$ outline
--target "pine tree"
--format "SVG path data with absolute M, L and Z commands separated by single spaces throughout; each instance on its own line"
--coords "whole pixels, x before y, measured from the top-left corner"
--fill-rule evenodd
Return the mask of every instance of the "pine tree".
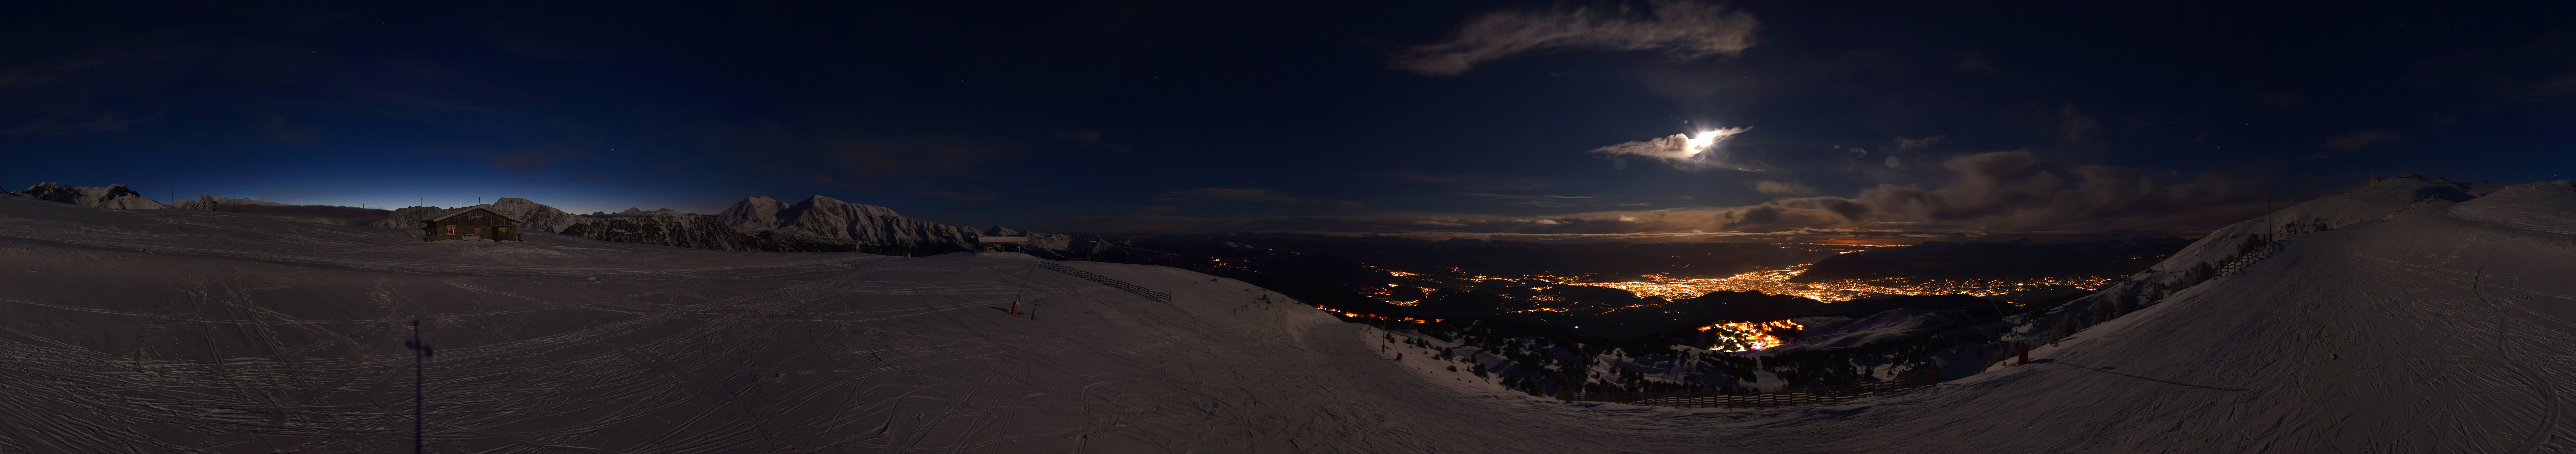
M 2076 333 L 2077 329 L 2074 325 L 2075 321 L 2066 317 L 2060 317 L 2053 329 L 2049 338 L 2048 343 L 2053 346 L 2057 345 L 2059 341 Z

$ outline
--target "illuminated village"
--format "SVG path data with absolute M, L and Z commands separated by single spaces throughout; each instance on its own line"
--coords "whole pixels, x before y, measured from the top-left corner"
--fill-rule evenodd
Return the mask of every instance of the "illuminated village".
M 1761 270 L 1714 278 L 1676 278 L 1658 274 L 1644 275 L 1645 280 L 1606 282 L 1572 276 L 1539 275 L 1516 277 L 1477 276 L 1447 269 L 1468 284 L 1495 281 L 1521 283 L 1542 282 L 1554 285 L 1605 287 L 1623 290 L 1650 301 L 1667 301 L 1691 298 L 1714 292 L 1754 292 L 1801 297 L 1824 302 L 1841 302 L 1877 295 L 1928 295 L 1961 294 L 1990 297 L 2050 287 L 2069 287 L 2092 291 L 2118 282 L 2127 276 L 2062 276 L 2015 280 L 1911 280 L 1907 279 L 1843 280 L 1802 283 L 1788 282 L 1813 264 L 1801 264 L 1776 270 Z M 1763 322 L 1727 322 L 1697 328 L 1713 337 L 1711 350 L 1734 352 L 1757 351 L 1790 343 L 1774 333 L 1792 332 L 1804 328 L 1789 319 Z M 1435 291 L 1444 286 L 1438 276 L 1406 271 L 1383 270 L 1393 277 L 1419 281 L 1416 285 L 1392 284 L 1384 288 L 1362 288 L 1361 292 L 1399 306 L 1421 305 L 1420 295 Z M 1346 317 L 1367 318 L 1427 323 L 1439 320 L 1380 316 L 1318 306 Z M 1525 311 L 1570 312 L 1574 309 L 1542 305 Z M 1559 296 L 1542 294 L 1528 297 L 1533 302 L 1560 301 Z M 1528 287 L 1532 290 L 1547 290 L 1548 285 Z M 1422 293 L 1405 292 L 1407 286 Z

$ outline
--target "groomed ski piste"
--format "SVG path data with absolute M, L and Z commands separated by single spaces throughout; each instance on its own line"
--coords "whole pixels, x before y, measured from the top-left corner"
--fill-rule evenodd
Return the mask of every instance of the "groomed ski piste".
M 1457 363 L 1379 350 L 1388 335 L 1243 283 L 1159 266 L 1053 262 L 1170 295 L 1168 304 L 999 252 L 912 258 L 843 253 L 726 252 L 602 242 L 531 232 L 524 243 L 418 242 L 407 230 L 331 226 L 223 212 L 103 209 L 0 196 L 0 452 L 403 452 L 412 442 L 412 319 L 437 354 L 425 360 L 426 437 L 430 452 L 496 453 L 969 452 L 1587 453 L 2562 452 L 2576 449 L 2576 395 L 2576 257 L 2576 191 L 2564 182 L 2482 186 L 2399 178 L 2275 215 L 2333 224 L 2279 239 L 2268 257 L 2032 352 L 2034 360 L 1891 396 L 1785 409 L 1687 409 L 1565 402 L 1506 391 L 1444 368 Z M 2284 223 L 2268 218 L 2260 227 L 2223 229 L 2139 278 L 2144 286 L 2231 251 L 2244 234 Z

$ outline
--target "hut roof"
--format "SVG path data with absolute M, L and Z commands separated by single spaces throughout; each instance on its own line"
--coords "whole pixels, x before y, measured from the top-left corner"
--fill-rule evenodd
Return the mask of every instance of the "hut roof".
M 453 209 L 442 213 L 427 220 L 426 222 L 437 222 L 478 209 L 481 209 L 505 220 L 511 221 L 514 224 L 522 222 L 519 219 L 500 213 L 493 205 L 487 204 L 478 205 Z

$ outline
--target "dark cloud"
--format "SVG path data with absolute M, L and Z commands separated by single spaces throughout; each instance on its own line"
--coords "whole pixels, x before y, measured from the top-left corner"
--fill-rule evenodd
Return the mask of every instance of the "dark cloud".
M 1900 149 L 1910 150 L 1927 148 L 1943 142 L 1947 140 L 1947 135 L 1937 135 L 1916 139 L 1910 139 L 1903 137 L 1897 137 L 1894 139 L 1898 144 Z
M 1557 208 L 1592 205 L 1596 197 L 1590 196 L 1534 195 L 1497 194 L 1492 193 L 1459 193 L 1459 195 L 1500 200 L 1509 205 L 1527 206 L 1547 208 Z
M 1055 139 L 1068 141 L 1087 146 L 1092 145 L 1100 141 L 1101 137 L 1100 131 L 1088 129 L 1061 128 L 1050 131 L 1050 136 Z
M 2059 128 L 2062 135 L 2067 142 L 2079 143 L 2086 142 L 2095 137 L 2102 129 L 2101 123 L 2094 116 L 2079 112 L 2074 105 L 2066 105 L 2061 111 Z
M 105 112 L 86 120 L 77 120 L 54 115 L 41 117 L 15 128 L 0 132 L 12 135 L 64 135 L 90 133 L 113 133 L 124 132 L 131 122 L 121 118 L 114 112 Z
M 1356 216 L 1201 218 L 1157 216 L 1146 219 L 1127 217 L 1070 218 L 1075 224 L 1140 231 L 1147 225 L 1160 225 L 1163 231 L 1276 230 L 1368 232 L 1439 232 L 1540 235 L 1747 235 L 1811 229 L 1859 230 L 1909 233 L 1940 232 L 1947 237 L 1978 236 L 1961 232 L 2047 232 L 2123 230 L 2184 231 L 2256 216 L 2312 195 L 2279 189 L 2263 178 L 2206 174 L 2184 176 L 2124 167 L 2062 164 L 2043 160 L 2032 153 L 2016 151 L 1963 155 L 1940 162 L 1938 186 L 1886 185 L 1863 189 L 1853 196 L 1790 197 L 1748 206 L 1604 211 L 1533 217 L 1459 213 L 1384 213 Z M 1470 194 L 1503 198 L 1538 197 Z M 1785 188 L 1797 184 L 1765 181 Z
M 1997 69 L 1979 52 L 1969 52 L 1952 65 L 1952 70 L 1959 73 L 1970 74 L 1998 75 L 2002 73 Z
M 1399 182 L 1431 183 L 1468 191 L 1504 191 L 1541 189 L 1551 186 L 1546 178 L 1529 176 L 1495 176 L 1468 174 L 1429 174 L 1410 171 L 1397 171 L 1387 175 L 1389 180 Z
M 1163 193 L 1156 196 L 1157 200 L 1172 202 L 1192 200 L 1214 200 L 1248 202 L 1274 202 L 1289 205 L 1308 205 L 1317 203 L 1318 199 L 1290 196 L 1266 189 L 1219 187 L 1208 187 Z
M 2571 94 L 2576 94 L 2576 73 L 2570 73 L 2542 82 L 2534 84 L 2515 97 L 2515 101 L 2528 102 L 2540 102 L 2552 100 Z
M 1393 67 L 1428 76 L 1458 76 L 1479 64 L 1532 51 L 1590 49 L 1625 51 L 1662 49 L 1679 59 L 1736 54 L 1754 45 L 1758 22 L 1748 13 L 1727 10 L 1724 5 L 1690 1 L 1654 1 L 1645 12 L 1627 6 L 1559 8 L 1551 10 L 1509 10 L 1487 13 L 1468 19 L 1448 40 L 1411 47 L 1391 57 Z
M 0 126 L 0 134 L 45 136 L 124 132 L 133 125 L 163 120 L 169 108 L 160 97 L 172 87 L 186 81 L 190 72 L 200 69 L 216 52 L 205 44 L 185 40 L 193 34 L 185 30 L 166 30 L 161 32 L 124 34 L 102 31 L 81 32 L 91 45 L 83 47 L 27 46 L 4 55 L 14 63 L 0 65 Z M 68 37 L 47 37 L 48 41 L 63 40 Z
M 2403 136 L 2376 130 L 2370 130 L 2329 137 L 2325 140 L 2325 145 L 2329 148 L 2344 151 L 2352 151 L 2376 143 L 2384 143 L 2403 139 Z
M 2287 92 L 2275 91 L 2268 91 L 2257 94 L 2256 98 L 2259 103 L 2269 106 L 2291 110 L 2304 110 L 2308 109 L 2308 104 L 2304 98 Z
M 1025 154 L 1026 148 L 1016 141 L 964 136 L 930 136 L 895 140 L 871 138 L 845 138 L 828 140 L 822 154 L 850 175 L 890 175 L 975 177 L 993 173 L 986 166 Z
M 314 126 L 292 124 L 286 116 L 280 115 L 273 115 L 262 130 L 270 137 L 282 142 L 300 146 L 311 146 L 320 133 Z
M 2160 177 L 2141 169 L 2093 165 L 2064 165 L 2045 161 L 2028 152 L 1995 152 L 1958 156 L 1941 164 L 1949 180 L 1932 190 L 1891 184 L 1865 189 L 1853 198 L 1818 198 L 1783 200 L 1782 205 L 1832 212 L 1858 226 L 1900 225 L 2002 231 L 2025 230 L 2184 228 L 2221 224 L 2267 211 L 2304 196 L 2278 190 L 2263 178 L 2206 174 L 2183 177 Z
M 487 156 L 488 162 L 494 167 L 509 170 L 515 175 L 527 175 L 561 159 L 590 157 L 597 146 L 597 142 L 586 138 L 572 138 L 555 144 L 533 147 L 514 153 L 492 153 Z
M 1757 192 L 1768 195 L 1777 196 L 1795 196 L 1810 195 L 1818 192 L 1815 188 L 1805 184 L 1794 182 L 1785 182 L 1765 180 L 1749 181 L 1749 186 Z
M 613 183 L 637 186 L 645 185 L 641 180 L 630 176 L 615 176 L 586 172 L 580 172 L 571 177 L 572 181 L 603 184 Z
M 919 191 L 911 193 L 911 197 L 940 199 L 954 201 L 981 202 L 992 201 L 998 199 L 999 195 L 984 191 L 972 193 L 965 193 L 950 191 L 933 191 Z

